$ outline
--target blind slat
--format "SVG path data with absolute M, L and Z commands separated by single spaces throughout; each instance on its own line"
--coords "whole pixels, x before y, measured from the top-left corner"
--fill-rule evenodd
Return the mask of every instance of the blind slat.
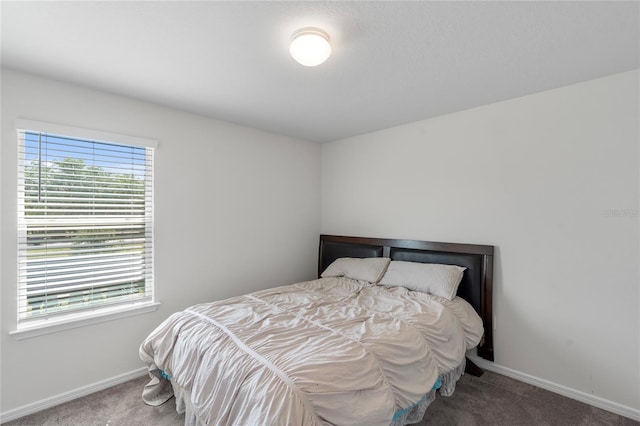
M 76 279 L 60 280 L 52 280 L 47 284 L 42 284 L 36 280 L 32 286 L 28 286 L 26 294 L 27 296 L 50 293 L 65 293 L 70 291 L 90 289 L 102 287 L 107 285 L 128 283 L 137 281 L 143 278 L 144 275 L 138 270 L 135 271 L 114 273 L 111 275 L 98 275 L 94 278 L 92 278 L 90 283 L 87 283 L 87 276 L 92 276 L 88 274 L 80 276 Z

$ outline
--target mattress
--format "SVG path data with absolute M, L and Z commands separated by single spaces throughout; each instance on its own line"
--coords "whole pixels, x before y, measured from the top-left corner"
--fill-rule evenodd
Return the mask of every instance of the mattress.
M 279 287 L 220 301 L 194 306 L 170 316 L 145 339 L 140 348 L 140 357 L 147 364 L 154 379 L 145 391 L 148 400 L 169 395 L 168 389 L 179 389 L 179 406 L 187 406 L 198 424 L 215 425 L 260 424 L 299 425 L 352 424 L 389 425 L 424 402 L 442 378 L 446 378 L 444 393 L 451 393 L 464 365 L 465 353 L 479 343 L 483 332 L 481 320 L 470 305 L 460 298 L 449 300 L 397 287 L 386 287 L 343 278 L 324 278 L 317 280 Z

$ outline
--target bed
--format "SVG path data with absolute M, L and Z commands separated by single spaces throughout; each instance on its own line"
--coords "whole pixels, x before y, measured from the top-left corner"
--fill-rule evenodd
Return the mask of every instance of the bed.
M 151 380 L 143 392 L 143 398 L 149 405 L 159 405 L 175 395 L 177 411 L 185 413 L 185 425 L 315 425 L 334 424 L 403 425 L 420 421 L 436 394 L 451 395 L 459 378 L 467 367 L 466 352 L 476 347 L 478 356 L 493 361 L 492 318 L 492 280 L 493 246 L 419 241 L 320 235 L 317 280 L 287 285 L 215 302 L 197 305 L 172 315 L 155 329 L 140 346 L 140 357 L 147 364 Z

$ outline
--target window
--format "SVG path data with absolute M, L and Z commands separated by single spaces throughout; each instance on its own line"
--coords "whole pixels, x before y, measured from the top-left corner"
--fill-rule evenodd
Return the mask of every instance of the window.
M 153 158 L 155 141 L 37 122 L 18 120 L 18 326 L 39 320 L 72 316 L 90 311 L 100 313 L 114 308 L 153 302 Z

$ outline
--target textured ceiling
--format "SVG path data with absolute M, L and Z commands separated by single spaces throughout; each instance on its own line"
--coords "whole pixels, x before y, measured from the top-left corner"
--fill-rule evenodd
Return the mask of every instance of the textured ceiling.
M 19 2 L 1 1 L 2 65 L 8 67 L 149 101 L 248 126 L 318 142 L 330 141 L 612 74 L 638 68 L 640 47 L 640 2 L 198 2 L 177 1 L 169 2 Z M 315 25 L 330 33 L 334 52 L 327 62 L 316 68 L 306 68 L 294 62 L 288 54 L 288 42 L 295 29 Z

